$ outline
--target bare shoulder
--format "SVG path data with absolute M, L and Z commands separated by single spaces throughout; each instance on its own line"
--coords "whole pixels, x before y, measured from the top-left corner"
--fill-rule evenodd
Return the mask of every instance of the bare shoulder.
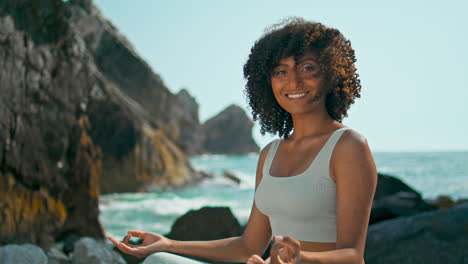
M 353 129 L 346 129 L 348 130 L 344 131 L 341 137 L 337 143 L 335 147 L 335 153 L 338 154 L 340 153 L 349 154 L 353 153 L 356 154 L 363 152 L 370 152 L 370 151 L 367 140 L 364 136 L 355 130 Z
M 351 176 L 355 173 L 359 173 L 369 175 L 369 177 L 373 177 L 376 172 L 375 164 L 366 138 L 358 132 L 352 129 L 347 129 L 338 141 L 335 147 L 331 160 L 331 165 L 333 170 L 333 174 L 335 178 L 339 175 L 347 174 Z

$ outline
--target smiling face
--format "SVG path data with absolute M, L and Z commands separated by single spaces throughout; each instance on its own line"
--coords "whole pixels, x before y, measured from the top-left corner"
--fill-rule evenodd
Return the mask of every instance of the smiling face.
M 291 114 L 302 114 L 310 112 L 319 107 L 324 107 L 325 99 L 323 88 L 323 78 L 320 73 L 320 67 L 317 61 L 317 53 L 313 51 L 308 51 L 296 62 L 292 56 L 280 60 L 277 67 L 274 68 L 271 75 L 271 82 L 273 93 L 278 103 L 283 109 Z

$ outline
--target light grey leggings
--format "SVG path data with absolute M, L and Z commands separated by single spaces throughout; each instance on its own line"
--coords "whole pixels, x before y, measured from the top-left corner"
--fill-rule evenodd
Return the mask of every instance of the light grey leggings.
M 204 262 L 188 258 L 174 254 L 163 252 L 157 252 L 147 257 L 143 263 L 144 264 L 197 264 L 208 264 L 208 262 Z

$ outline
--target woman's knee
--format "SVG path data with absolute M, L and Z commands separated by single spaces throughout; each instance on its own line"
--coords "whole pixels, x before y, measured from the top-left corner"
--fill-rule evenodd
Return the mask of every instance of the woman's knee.
M 195 261 L 197 260 L 195 260 L 174 254 L 169 253 L 165 252 L 158 252 L 148 256 L 143 263 L 144 264 L 196 264 L 201 264 L 205 262 Z
M 167 262 L 173 260 L 174 260 L 172 256 L 174 255 L 169 253 L 163 252 L 156 252 L 158 253 L 154 253 L 148 256 L 143 263 L 144 264 L 152 264 L 159 263 L 164 264 L 175 263 L 177 262 Z

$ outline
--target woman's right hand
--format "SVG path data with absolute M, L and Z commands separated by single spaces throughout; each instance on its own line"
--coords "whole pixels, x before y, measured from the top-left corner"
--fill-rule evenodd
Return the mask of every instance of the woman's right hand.
M 128 233 L 121 242 L 112 237 L 107 237 L 118 249 L 127 254 L 142 258 L 148 255 L 156 252 L 167 251 L 170 241 L 169 239 L 161 235 L 154 233 L 138 231 L 128 231 Z M 143 239 L 142 243 L 138 245 L 133 245 L 129 243 L 131 237 L 137 237 Z

